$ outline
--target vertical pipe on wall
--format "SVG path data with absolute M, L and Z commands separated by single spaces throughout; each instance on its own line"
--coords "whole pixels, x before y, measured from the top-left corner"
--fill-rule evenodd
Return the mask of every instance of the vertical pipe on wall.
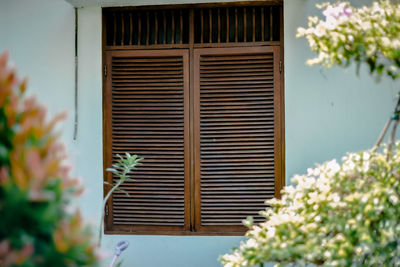
M 75 71 L 74 92 L 74 124 L 73 141 L 77 140 L 78 124 L 78 8 L 75 7 L 75 57 Z

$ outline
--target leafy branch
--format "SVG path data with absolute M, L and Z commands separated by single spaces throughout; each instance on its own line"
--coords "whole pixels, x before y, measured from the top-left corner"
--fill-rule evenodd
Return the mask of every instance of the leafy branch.
M 105 207 L 110 196 L 116 191 L 125 193 L 128 197 L 130 196 L 128 192 L 124 190 L 119 188 L 124 182 L 129 181 L 136 181 L 128 174 L 135 169 L 137 165 L 141 165 L 140 161 L 144 158 L 140 158 L 136 155 L 130 155 L 129 153 L 125 153 L 125 158 L 118 154 L 116 156 L 120 159 L 116 163 L 112 165 L 112 168 L 107 168 L 106 171 L 111 172 L 114 176 L 119 178 L 116 184 L 112 183 L 104 182 L 104 184 L 113 187 L 108 192 L 103 201 L 103 207 L 101 220 L 100 225 L 98 242 L 98 246 L 100 246 L 102 237 L 104 220 L 105 212 Z

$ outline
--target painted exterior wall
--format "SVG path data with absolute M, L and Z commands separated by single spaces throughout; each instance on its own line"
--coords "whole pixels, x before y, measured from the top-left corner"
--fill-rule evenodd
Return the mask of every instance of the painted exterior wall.
M 81 176 L 87 192 L 77 203 L 88 220 L 97 225 L 100 214 L 102 194 L 102 94 L 101 41 L 101 8 L 95 6 L 79 9 L 79 124 L 77 141 L 73 141 L 74 74 L 74 8 L 63 0 L 1 0 L 0 5 L 0 52 L 9 48 L 11 57 L 21 76 L 29 76 L 29 94 L 36 94 L 41 102 L 46 103 L 51 115 L 67 109 L 70 115 L 63 127 L 63 139 L 67 145 L 76 174 Z M 299 40 L 294 37 L 297 26 L 306 25 L 306 16 L 316 13 L 315 0 L 286 0 L 284 4 L 285 16 L 285 77 L 286 183 L 294 173 L 303 173 L 316 162 L 320 162 L 344 155 L 346 151 L 355 151 L 371 147 L 376 140 L 394 105 L 395 90 L 400 85 L 386 79 L 377 84 L 363 68 L 359 77 L 355 76 L 355 68 L 344 70 L 336 68 L 325 70 L 320 67 L 309 67 L 303 62 L 312 55 L 303 39 Z M 242 237 L 182 236 L 105 236 L 103 246 L 111 252 L 114 244 L 121 239 L 127 239 L 131 244 L 129 250 L 123 255 L 124 266 L 203 267 L 219 266 L 217 259 L 218 255 L 228 252 L 231 247 L 238 245 Z M 147 4 L 158 4 L 157 0 L 151 0 Z

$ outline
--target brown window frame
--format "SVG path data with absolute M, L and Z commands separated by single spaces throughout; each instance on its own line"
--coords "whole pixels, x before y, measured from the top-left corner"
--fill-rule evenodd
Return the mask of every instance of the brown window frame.
M 221 227 L 202 227 L 199 219 L 200 207 L 200 193 L 199 189 L 200 183 L 198 159 L 195 154 L 199 144 L 196 140 L 199 130 L 194 122 L 197 111 L 195 100 L 195 82 L 196 76 L 194 64 L 195 60 L 198 55 L 197 51 L 204 49 L 217 49 L 221 48 L 234 49 L 245 48 L 250 50 L 263 47 L 268 51 L 274 51 L 275 59 L 275 72 L 278 68 L 280 72 L 273 75 L 277 80 L 276 88 L 278 90 L 274 104 L 275 120 L 274 128 L 275 134 L 274 160 L 275 168 L 275 197 L 280 197 L 280 191 L 285 183 L 285 160 L 284 92 L 283 46 L 283 5 L 281 0 L 272 0 L 268 1 L 260 1 L 214 4 L 159 6 L 103 8 L 102 52 L 103 56 L 103 167 L 104 181 L 112 181 L 111 175 L 104 170 L 110 166 L 112 161 L 111 140 L 111 108 L 108 100 L 111 96 L 110 91 L 106 89 L 111 87 L 108 77 L 110 67 L 106 65 L 112 53 L 118 54 L 130 51 L 139 51 L 145 54 L 149 51 L 165 55 L 171 51 L 188 50 L 189 71 L 188 78 L 189 94 L 185 96 L 185 143 L 185 182 L 185 227 L 179 230 L 169 227 L 159 227 L 150 229 L 146 226 L 132 226 L 115 227 L 112 216 L 105 216 L 105 234 L 124 234 L 199 235 L 242 235 L 246 230 L 244 226 Z M 194 8 L 199 8 L 253 6 L 253 5 L 278 6 L 280 15 L 279 41 L 247 42 L 213 43 L 194 43 Z M 171 8 L 186 8 L 190 9 L 189 20 L 189 44 L 184 44 L 123 45 L 107 45 L 105 12 L 124 10 L 161 10 Z M 112 197 L 106 205 L 106 214 L 112 214 Z M 104 185 L 104 196 L 107 192 L 108 187 Z

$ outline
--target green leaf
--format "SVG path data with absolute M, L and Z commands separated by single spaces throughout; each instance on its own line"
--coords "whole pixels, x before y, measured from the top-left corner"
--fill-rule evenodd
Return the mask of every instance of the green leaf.
M 123 192 L 127 197 L 130 197 L 130 194 L 126 191 L 122 189 L 118 188 L 114 189 L 117 191 Z
M 118 172 L 116 169 L 112 168 L 107 168 L 106 171 L 115 173 L 119 173 Z

